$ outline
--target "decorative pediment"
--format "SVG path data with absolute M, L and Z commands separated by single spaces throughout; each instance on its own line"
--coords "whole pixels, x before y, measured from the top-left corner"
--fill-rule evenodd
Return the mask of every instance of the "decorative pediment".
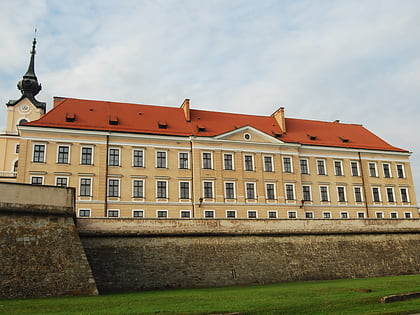
M 280 139 L 282 134 L 274 134 L 270 135 L 255 128 L 251 126 L 244 126 L 239 128 L 238 128 L 216 136 L 213 138 L 220 140 L 240 141 L 245 142 L 273 143 L 284 143 Z

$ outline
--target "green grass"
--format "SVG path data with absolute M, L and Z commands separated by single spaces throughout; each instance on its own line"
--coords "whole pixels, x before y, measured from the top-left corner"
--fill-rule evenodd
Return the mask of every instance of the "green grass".
M 302 282 L 236 287 L 226 287 L 203 289 L 183 289 L 156 291 L 149 291 L 88 297 L 71 297 L 0 300 L 0 314 L 76 314 L 80 315 L 97 314 L 203 314 L 239 312 L 245 314 L 312 314 L 355 314 L 359 315 L 368 314 L 411 314 L 420 312 L 420 299 L 413 299 L 407 301 L 383 304 L 379 302 L 380 298 L 387 295 L 420 291 L 420 274 L 407 276 L 343 280 Z

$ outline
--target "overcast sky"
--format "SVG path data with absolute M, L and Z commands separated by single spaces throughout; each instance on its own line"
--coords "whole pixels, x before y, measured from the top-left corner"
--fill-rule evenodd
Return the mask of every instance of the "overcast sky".
M 0 130 L 5 127 L 6 101 L 21 97 L 16 85 L 27 69 L 35 26 L 37 30 L 36 74 L 43 87 L 37 98 L 51 106 L 53 96 L 58 96 L 174 106 L 180 106 L 184 98 L 191 98 L 191 108 L 262 115 L 271 115 L 279 106 L 284 106 L 287 117 L 332 121 L 338 119 L 344 122 L 362 124 L 391 144 L 413 152 L 411 159 L 415 181 L 420 187 L 420 106 L 420 0 L 345 0 L 341 1 L 223 0 L 132 0 L 62 1 L 32 0 L 15 0 L 0 2 L 0 104 Z

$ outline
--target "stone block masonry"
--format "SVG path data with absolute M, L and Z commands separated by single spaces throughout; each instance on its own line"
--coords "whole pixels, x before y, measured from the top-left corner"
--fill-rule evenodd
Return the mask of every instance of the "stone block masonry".
M 75 226 L 73 217 L 74 197 L 74 189 L 20 184 L 0 183 L 0 298 L 10 298 L 73 295 L 92 295 L 97 294 L 96 284 Z

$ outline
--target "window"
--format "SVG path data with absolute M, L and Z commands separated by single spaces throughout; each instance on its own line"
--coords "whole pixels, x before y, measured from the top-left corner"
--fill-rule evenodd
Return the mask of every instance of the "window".
M 180 199 L 189 199 L 190 197 L 190 189 L 189 182 L 187 182 L 183 181 L 179 183 L 180 195 Z
M 369 162 L 368 165 L 369 167 L 369 171 L 370 177 L 377 177 L 376 163 L 374 162 Z
M 179 155 L 179 168 L 182 169 L 187 169 L 189 168 L 188 153 L 186 152 L 180 152 Z
M 320 186 L 320 190 L 321 200 L 323 202 L 327 202 L 329 201 L 328 188 L 327 186 Z
M 119 179 L 108 179 L 108 197 L 119 197 Z
M 404 165 L 402 164 L 397 164 L 396 166 L 397 170 L 397 174 L 398 178 L 405 178 L 405 176 Z
M 264 171 L 267 172 L 273 172 L 273 160 L 272 156 L 264 156 Z
M 91 210 L 89 209 L 79 209 L 79 217 L 90 217 L 91 213 Z
M 275 198 L 275 184 L 271 183 L 267 183 L 266 186 L 266 196 L 267 200 L 274 200 Z
M 20 144 L 16 144 L 15 147 L 15 153 L 18 154 L 20 150 Z
M 91 189 L 92 179 L 88 178 L 81 178 L 80 181 L 80 187 L 79 192 L 80 196 L 91 196 Z
M 118 148 L 109 148 L 109 156 L 108 165 L 111 166 L 119 166 L 120 164 L 120 149 Z
M 342 219 L 346 219 L 349 218 L 348 212 L 342 212 L 341 211 L 340 216 Z
M 412 213 L 410 212 L 404 212 L 404 217 L 407 218 L 412 218 Z
M 302 187 L 303 201 L 311 201 L 311 195 L 310 186 L 306 185 L 305 185 L 303 186 Z
M 294 185 L 292 184 L 287 184 L 285 185 L 286 189 L 286 200 L 295 200 L 294 193 Z
M 394 219 L 398 218 L 398 216 L 397 212 L 391 212 L 390 214 L 390 218 Z
M 132 158 L 133 159 L 132 162 L 133 167 L 144 167 L 144 151 L 140 149 L 135 149 L 131 152 L 133 153 Z
M 205 218 L 214 218 L 214 210 L 205 210 L 204 214 Z
M 244 163 L 245 171 L 253 171 L 254 169 L 253 160 L 253 156 L 251 155 L 245 155 L 244 158 Z
M 317 160 L 317 163 L 318 175 L 326 175 L 325 162 L 325 160 Z
M 323 218 L 326 219 L 330 219 L 331 217 L 331 212 L 323 212 Z
M 225 182 L 225 198 L 228 199 L 233 199 L 235 198 L 234 183 L 230 182 Z
M 90 147 L 82 147 L 81 150 L 81 164 L 84 165 L 92 165 L 92 163 L 93 149 Z
M 157 198 L 167 198 L 167 181 L 163 181 L 159 180 L 156 182 L 157 188 L 157 190 L 156 194 Z
M 407 188 L 400 188 L 401 200 L 403 202 L 407 202 L 409 201 L 408 197 L 408 193 Z
M 133 198 L 144 198 L 144 181 L 142 180 L 133 180 L 133 195 L 132 193 Z
M 227 210 L 226 213 L 226 217 L 229 218 L 236 218 L 236 211 L 234 210 Z
M 168 211 L 166 210 L 157 210 L 157 218 L 167 218 L 168 216 Z
M 17 159 L 14 163 L 13 168 L 13 172 L 16 173 L 17 173 L 18 167 L 18 161 Z
M 342 163 L 342 161 L 334 161 L 335 175 L 338 176 L 343 176 Z
M 297 214 L 296 211 L 288 211 L 288 218 L 292 219 L 297 218 Z
M 384 217 L 383 214 L 383 212 L 376 212 L 375 215 L 376 213 L 376 218 L 380 218 L 379 219 Z
M 355 202 L 362 202 L 363 200 L 362 201 L 362 196 L 361 187 L 356 187 L 352 188 L 354 189 Z
M 188 210 L 181 210 L 180 213 L 180 217 L 183 218 L 190 218 L 191 216 L 191 212 Z
M 159 168 L 167 168 L 167 152 L 165 151 L 157 151 L 156 154 L 156 167 Z
M 60 164 L 68 164 L 69 162 L 69 146 L 58 146 L 58 152 L 57 163 Z
M 357 216 L 359 219 L 365 218 L 365 213 L 363 212 L 359 212 L 358 211 Z
M 307 159 L 301 159 L 300 162 L 300 166 L 301 174 L 309 174 L 308 161 Z
M 277 218 L 277 211 L 268 211 L 268 218 L 273 219 Z
M 143 218 L 144 216 L 144 211 L 142 210 L 133 210 L 133 217 L 136 218 Z
M 352 161 L 351 164 L 351 172 L 352 176 L 359 176 L 359 171 L 358 162 L 354 161 Z
M 289 157 L 283 157 L 283 171 L 286 173 L 292 173 L 292 165 L 291 158 Z
M 43 144 L 35 144 L 33 150 L 33 162 L 38 163 L 44 163 L 45 161 L 45 145 Z
M 213 182 L 211 182 L 205 181 L 204 183 L 203 181 L 204 198 L 213 198 Z
M 203 153 L 202 154 L 202 163 L 203 169 L 212 169 L 212 157 L 211 153 L 205 152 Z
M 107 217 L 119 217 L 119 210 L 107 210 Z
M 68 178 L 66 177 L 57 177 L 56 180 L 56 186 L 63 187 L 67 187 L 68 185 Z
M 346 200 L 345 191 L 345 187 L 337 187 L 338 201 L 341 202 L 345 202 Z
M 387 194 L 387 198 L 388 202 L 395 202 L 394 193 L 394 189 L 390 187 L 387 187 L 386 190 Z
M 305 218 L 308 219 L 312 219 L 313 217 L 313 212 L 305 212 Z
M 246 183 L 246 198 L 249 199 L 255 199 L 255 184 L 253 183 Z
M 372 188 L 373 200 L 375 202 L 379 202 L 381 201 L 379 188 L 378 187 L 374 187 Z
M 226 154 L 222 155 L 224 156 L 224 169 L 227 170 L 233 170 L 233 154 Z
M 257 211 L 251 210 L 249 210 L 248 213 L 248 218 L 257 218 Z
M 43 177 L 41 176 L 32 176 L 31 179 L 31 184 L 34 185 L 42 185 L 43 183 Z
M 388 163 L 384 163 L 383 165 L 382 163 L 383 169 L 383 173 L 385 178 L 389 178 L 393 177 L 391 175 L 390 165 Z

